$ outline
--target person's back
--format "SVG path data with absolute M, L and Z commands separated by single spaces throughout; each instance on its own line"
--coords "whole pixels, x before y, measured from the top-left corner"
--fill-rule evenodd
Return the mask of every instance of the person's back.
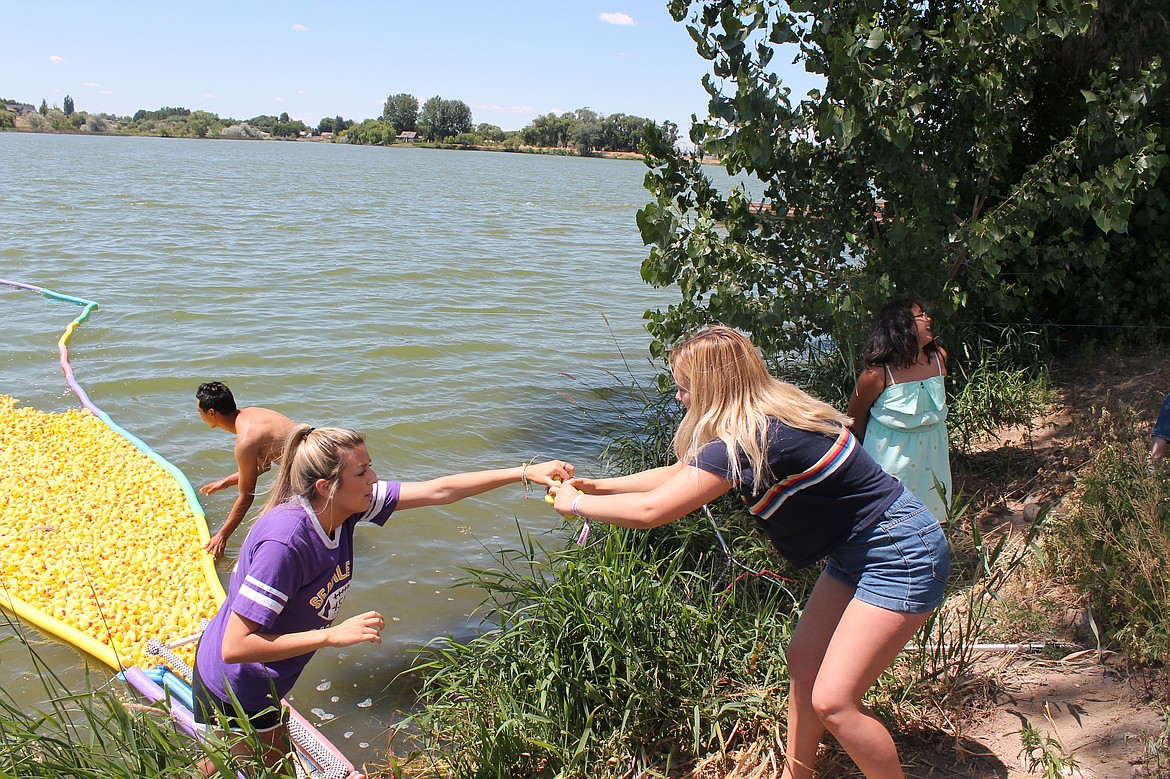
M 292 419 L 276 411 L 260 407 L 238 408 L 231 390 L 221 382 L 208 382 L 200 385 L 196 393 L 200 418 L 210 427 L 223 429 L 237 437 L 233 450 L 238 470 L 231 475 L 204 485 L 198 491 L 206 496 L 231 486 L 238 486 L 239 494 L 222 526 L 205 545 L 205 549 L 218 559 L 224 553 L 227 540 L 243 520 L 254 500 L 257 478 L 278 460 L 285 442 L 297 424 Z
M 297 423 L 285 415 L 270 409 L 261 407 L 247 407 L 238 410 L 235 422 L 237 441 L 236 448 L 243 447 L 256 450 L 259 472 L 264 472 L 278 461 L 285 442 Z

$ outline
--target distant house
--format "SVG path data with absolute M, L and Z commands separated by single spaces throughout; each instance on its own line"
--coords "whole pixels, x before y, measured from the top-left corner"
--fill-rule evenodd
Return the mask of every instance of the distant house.
M 399 141 L 412 143 L 419 140 L 417 131 L 405 131 L 398 134 L 395 138 Z
M 20 103 L 5 103 L 4 109 L 19 116 L 25 116 L 37 112 L 36 107 L 30 104 Z

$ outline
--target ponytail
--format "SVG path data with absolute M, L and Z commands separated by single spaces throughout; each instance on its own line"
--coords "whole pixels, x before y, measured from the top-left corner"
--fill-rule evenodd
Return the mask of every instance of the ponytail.
M 364 443 L 364 437 L 355 431 L 337 427 L 317 428 L 304 424 L 296 427 L 286 440 L 280 460 L 280 467 L 270 496 L 264 508 L 266 512 L 297 496 L 311 501 L 314 485 L 320 478 L 337 485 L 344 462 L 344 454 Z

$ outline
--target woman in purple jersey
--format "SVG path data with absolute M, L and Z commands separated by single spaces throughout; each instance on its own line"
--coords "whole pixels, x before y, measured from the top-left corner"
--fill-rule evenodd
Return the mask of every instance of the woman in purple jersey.
M 277 766 L 289 749 L 280 699 L 286 695 L 314 653 L 323 647 L 344 647 L 366 642 L 379 643 L 385 619 L 373 610 L 334 624 L 353 576 L 353 529 L 360 521 L 383 525 L 396 510 L 451 503 L 508 484 L 527 481 L 549 486 L 572 475 L 572 467 L 560 461 L 503 469 L 463 473 L 421 482 L 386 482 L 377 480 L 362 435 L 348 429 L 297 427 L 286 441 L 273 494 L 243 543 L 225 601 L 204 632 L 197 650 L 193 682 L 196 721 L 238 729 L 240 710 L 260 737 L 265 765 Z M 216 768 L 207 761 L 201 768 L 205 776 L 215 776 Z M 236 754 L 250 754 L 246 742 L 232 746 Z
M 678 398 L 687 411 L 674 438 L 675 464 L 622 477 L 598 480 L 578 478 L 550 487 L 558 512 L 631 528 L 649 528 L 668 523 L 735 489 L 779 551 L 798 567 L 829 558 L 800 617 L 787 653 L 790 680 L 788 734 L 783 779 L 810 779 L 819 743 L 827 728 L 869 779 L 904 777 L 891 734 L 863 703 L 863 696 L 942 600 L 949 569 L 948 543 L 936 519 L 925 506 L 865 453 L 848 428 L 850 418 L 793 386 L 771 376 L 756 349 L 741 332 L 714 325 L 694 333 L 679 344 L 670 357 Z

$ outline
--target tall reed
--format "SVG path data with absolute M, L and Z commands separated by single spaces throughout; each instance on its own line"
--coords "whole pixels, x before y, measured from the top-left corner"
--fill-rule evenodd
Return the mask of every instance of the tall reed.
M 1170 614 L 1170 484 L 1165 474 L 1150 473 L 1146 463 L 1147 440 L 1137 434 L 1138 426 L 1132 414 L 1122 411 L 1119 415 L 1103 411 L 1096 418 L 1102 431 L 1102 444 L 1080 476 L 1081 501 L 1054 533 L 1053 543 L 1060 546 L 1050 557 L 1054 570 L 1075 582 L 1081 589 L 1104 643 L 1120 643 L 1131 658 L 1143 663 L 1160 663 L 1170 668 L 1170 637 L 1166 614 Z M 1170 689 L 1165 702 L 1170 706 Z
M 28 652 L 45 698 L 38 703 L 17 700 L 8 688 L 0 684 L 0 777 L 7 779 L 61 779 L 161 779 L 194 777 L 198 761 L 208 759 L 224 779 L 236 779 L 239 771 L 246 769 L 252 779 L 274 779 L 282 773 L 238 760 L 230 754 L 230 744 L 213 736 L 198 743 L 178 730 L 162 705 L 146 706 L 133 701 L 128 690 L 111 677 L 95 685 L 94 676 L 87 672 L 80 689 L 72 689 L 41 659 L 28 635 L 28 629 L 5 614 L 3 618 L 12 634 L 3 638 L 6 657 L 16 650 Z M 258 745 L 255 733 L 245 733 L 242 737 Z M 14 650 L 11 644 L 16 642 L 22 646 Z
M 618 776 L 630 770 L 659 770 L 729 746 L 733 732 L 746 733 L 751 722 L 776 719 L 787 689 L 784 649 L 791 634 L 793 603 L 790 593 L 758 580 L 725 591 L 710 578 L 720 565 L 707 565 L 707 574 L 694 570 L 693 545 L 660 534 L 595 528 L 596 539 L 589 547 L 541 548 L 528 536 L 521 548 L 500 553 L 498 568 L 470 570 L 474 583 L 487 589 L 491 628 L 466 643 L 450 638 L 427 647 L 417 671 L 425 676 L 419 695 L 425 709 L 413 719 L 429 746 L 441 745 L 447 770 L 455 777 Z

